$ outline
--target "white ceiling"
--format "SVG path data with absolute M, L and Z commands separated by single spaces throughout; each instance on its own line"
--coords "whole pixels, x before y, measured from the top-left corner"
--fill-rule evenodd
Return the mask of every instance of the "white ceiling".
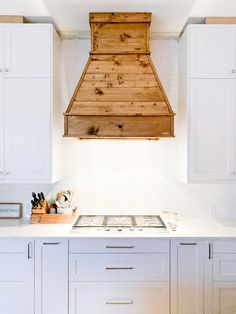
M 89 28 L 88 17 L 88 13 L 92 11 L 145 11 L 153 13 L 153 19 L 151 27 L 153 32 L 161 32 L 176 33 L 180 32 L 188 17 L 193 16 L 204 16 L 208 15 L 223 16 L 236 16 L 236 0 L 0 0 L 0 14 L 11 14 L 29 16 L 51 16 L 60 32 L 66 32 L 87 31 Z

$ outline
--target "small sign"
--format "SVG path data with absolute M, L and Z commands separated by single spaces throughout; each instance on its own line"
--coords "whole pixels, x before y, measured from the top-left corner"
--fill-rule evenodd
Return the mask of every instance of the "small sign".
M 22 204 L 20 203 L 0 203 L 0 219 L 10 219 L 12 218 L 17 219 L 21 218 L 22 214 Z

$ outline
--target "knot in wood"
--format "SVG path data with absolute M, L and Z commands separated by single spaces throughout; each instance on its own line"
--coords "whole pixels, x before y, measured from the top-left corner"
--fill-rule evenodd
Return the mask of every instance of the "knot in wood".
M 122 33 L 124 34 L 120 34 L 120 40 L 123 42 L 127 42 L 127 39 L 132 37 L 128 34 L 126 33 Z
M 88 133 L 87 131 L 88 135 L 97 135 L 98 131 L 99 133 L 99 128 L 95 126 L 92 126 L 88 128 Z
M 99 88 L 95 88 L 95 94 L 102 95 L 105 93 Z

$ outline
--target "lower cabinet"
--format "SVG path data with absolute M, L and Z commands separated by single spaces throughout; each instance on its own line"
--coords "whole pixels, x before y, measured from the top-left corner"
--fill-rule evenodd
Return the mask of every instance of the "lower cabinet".
M 232 314 L 236 313 L 236 240 L 214 240 L 213 243 L 213 274 L 212 278 L 213 290 L 213 314 Z
M 172 277 L 171 286 L 172 303 L 171 306 L 171 314 L 204 314 L 204 301 L 203 297 L 204 289 L 204 257 L 203 241 L 194 241 L 185 240 L 181 241 L 177 240 L 175 241 L 171 241 L 171 279 Z
M 34 260 L 33 243 L 30 241 L 22 239 L 18 240 L 4 239 L 0 241 L 0 314 L 34 314 Z
M 44 240 L 36 240 L 35 243 L 35 314 L 68 314 L 68 241 L 59 239 L 46 239 Z
M 69 314 L 148 314 L 170 314 L 169 301 L 169 240 L 124 238 L 108 239 L 104 239 L 86 239 L 86 246 L 81 239 L 71 239 L 69 247 Z

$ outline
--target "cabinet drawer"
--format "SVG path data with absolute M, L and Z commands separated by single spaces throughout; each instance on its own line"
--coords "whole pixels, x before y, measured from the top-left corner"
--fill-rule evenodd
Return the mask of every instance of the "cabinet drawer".
M 0 254 L 3 253 L 24 253 L 26 250 L 26 242 L 25 240 L 17 239 L 1 239 L 0 242 Z
M 141 238 L 137 239 L 133 238 L 100 238 L 102 239 L 94 238 L 90 239 L 86 238 L 87 239 L 71 239 L 69 242 L 69 252 L 72 253 L 122 253 L 146 253 L 144 252 L 153 253 L 169 253 L 169 240 L 162 240 Z
M 218 281 L 236 281 L 236 254 L 214 254 L 213 261 L 213 280 Z
M 70 266 L 69 275 L 70 273 L 70 281 L 168 281 L 169 277 L 169 254 L 164 253 L 162 254 L 70 254 L 69 260 Z
M 135 283 L 118 283 L 114 284 L 84 283 L 70 283 L 69 295 L 70 297 L 69 314 L 89 314 L 93 313 L 100 314 L 155 314 L 169 314 L 169 292 L 168 283 L 143 283 L 139 284 Z
M 214 240 L 213 243 L 213 253 L 236 253 L 236 240 Z

